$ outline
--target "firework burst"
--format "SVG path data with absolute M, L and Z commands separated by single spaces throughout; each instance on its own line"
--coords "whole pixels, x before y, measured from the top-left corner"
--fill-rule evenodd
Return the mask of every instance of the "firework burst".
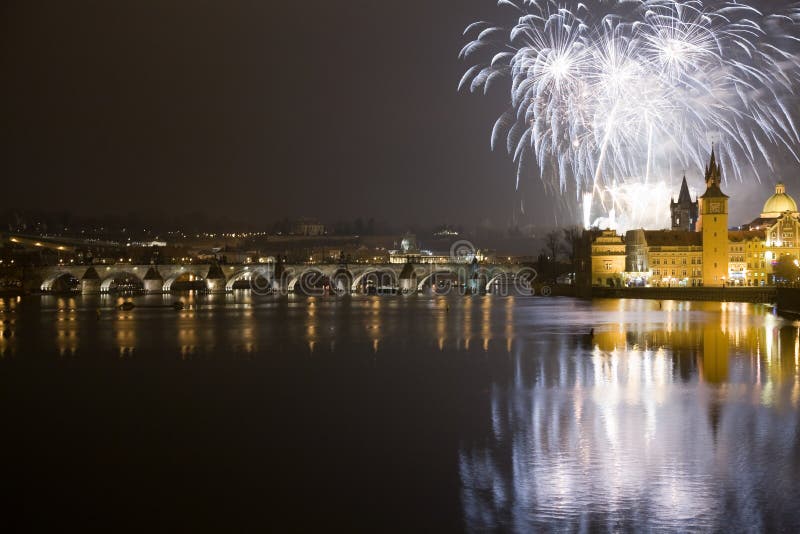
M 730 175 L 741 180 L 745 171 L 759 180 L 758 168 L 773 166 L 767 147 L 781 145 L 797 159 L 796 147 L 800 140 L 788 101 L 800 76 L 800 64 L 797 59 L 799 10 L 793 6 L 780 13 L 765 13 L 745 3 L 660 0 L 599 3 L 596 9 L 579 2 L 556 3 L 548 0 L 500 0 L 498 4 L 513 11 L 516 22 L 507 28 L 483 22 L 473 23 L 464 32 L 474 38 L 461 50 L 461 56 L 473 63 L 461 80 L 460 88 L 488 91 L 499 79 L 510 78 L 510 108 L 497 121 L 492 132 L 492 148 L 503 144 L 517 163 L 517 183 L 528 163 L 534 163 L 543 179 L 565 192 L 572 180 L 577 195 L 594 194 L 621 182 L 645 184 L 665 179 L 676 168 L 701 168 L 707 157 L 710 141 L 715 141 L 719 158 Z

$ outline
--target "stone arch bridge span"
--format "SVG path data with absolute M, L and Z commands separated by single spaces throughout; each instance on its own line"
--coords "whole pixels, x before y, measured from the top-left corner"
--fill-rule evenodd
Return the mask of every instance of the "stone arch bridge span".
M 366 293 L 378 290 L 411 293 L 428 290 L 438 291 L 444 288 L 458 288 L 472 292 L 502 292 L 505 287 L 513 284 L 524 288 L 537 277 L 533 269 L 517 264 L 491 265 L 459 263 L 433 264 L 227 264 L 182 264 L 140 265 L 121 263 L 110 265 L 78 266 L 74 265 L 42 267 L 35 270 L 40 290 L 44 292 L 57 291 L 64 287 L 64 281 L 77 281 L 80 292 L 89 294 L 115 291 L 124 282 L 126 287 L 136 286 L 149 293 L 170 292 L 177 282 L 188 281 L 205 287 L 209 292 L 223 292 L 245 287 L 260 293 L 293 292 L 307 294 L 335 294 Z

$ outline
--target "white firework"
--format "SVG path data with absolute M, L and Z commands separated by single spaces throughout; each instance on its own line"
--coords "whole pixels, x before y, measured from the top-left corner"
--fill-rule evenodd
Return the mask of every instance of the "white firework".
M 797 159 L 796 147 L 800 140 L 788 102 L 800 73 L 796 56 L 799 10 L 793 6 L 780 13 L 765 13 L 745 3 L 663 0 L 600 2 L 598 10 L 576 1 L 558 3 L 547 0 L 500 0 L 498 4 L 513 9 L 516 23 L 508 28 L 481 22 L 470 25 L 464 34 L 478 34 L 463 49 L 460 56 L 478 62 L 464 74 L 460 87 L 486 91 L 500 78 L 510 77 L 510 109 L 497 120 L 492 135 L 492 148 L 503 142 L 518 164 L 517 181 L 532 155 L 541 177 L 566 190 L 571 179 L 578 195 L 608 190 L 616 183 L 665 183 L 670 168 L 702 168 L 708 154 L 710 139 L 715 141 L 717 154 L 726 171 L 741 180 L 746 169 L 757 178 L 760 165 L 773 169 L 767 146 L 781 145 Z

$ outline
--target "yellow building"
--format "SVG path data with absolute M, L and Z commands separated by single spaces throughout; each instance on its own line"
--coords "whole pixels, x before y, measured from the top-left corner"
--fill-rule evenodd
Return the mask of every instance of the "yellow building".
M 592 245 L 592 285 L 614 285 L 610 280 L 620 280 L 623 285 L 676 286 L 689 287 L 762 286 L 782 281 L 773 268 L 780 261 L 791 262 L 800 267 L 800 214 L 793 198 L 786 193 L 785 186 L 779 182 L 774 193 L 767 201 L 760 216 L 741 230 L 728 230 L 728 196 L 721 191 L 722 173 L 713 151 L 705 172 L 706 192 L 697 199 L 698 217 L 695 230 L 631 230 L 623 237 L 610 230 L 595 233 Z
M 728 196 L 721 191 L 721 173 L 717 164 L 712 150 L 710 163 L 705 173 L 706 191 L 699 199 L 699 217 L 697 226 L 702 233 L 702 278 L 704 286 L 723 286 L 729 278 L 728 273 L 729 250 L 728 237 Z
M 666 286 L 702 286 L 702 258 L 703 250 L 701 233 L 680 230 L 648 231 L 639 230 L 633 232 L 641 232 L 644 241 L 647 245 L 647 263 L 649 267 L 649 285 Z
M 759 272 L 759 278 L 770 284 L 778 282 L 774 268 L 778 262 L 783 261 L 794 263 L 800 259 L 800 214 L 793 198 L 787 194 L 784 184 L 778 183 L 775 189 L 775 193 L 766 202 L 760 217 L 751 222 L 748 226 L 751 230 L 764 232 L 763 242 L 757 250 L 754 246 L 748 255 L 748 262 L 753 264 L 752 270 Z
M 597 235 L 591 245 L 591 275 L 592 285 L 613 286 L 620 286 L 622 282 L 622 274 L 625 270 L 626 248 L 623 238 L 613 230 L 604 230 Z
M 729 231 L 729 272 L 728 279 L 730 285 L 759 286 L 766 285 L 768 272 L 765 262 L 765 232 L 761 230 L 751 230 L 749 231 Z

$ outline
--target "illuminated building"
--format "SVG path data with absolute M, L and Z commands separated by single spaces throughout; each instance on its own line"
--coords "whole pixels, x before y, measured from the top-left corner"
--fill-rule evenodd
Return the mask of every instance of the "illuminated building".
M 419 248 L 416 238 L 413 234 L 406 234 L 401 241 L 399 249 L 389 250 L 389 263 L 396 264 L 404 264 L 408 263 L 417 264 L 433 264 L 472 263 L 476 258 L 478 262 L 483 262 L 489 259 L 484 251 L 468 249 L 461 253 L 461 251 L 433 251 Z
M 303 218 L 293 221 L 291 228 L 291 233 L 295 235 L 304 236 L 320 236 L 325 235 L 326 229 L 324 225 L 313 219 Z
M 705 174 L 706 184 L 706 191 L 699 199 L 699 216 L 697 226 L 702 235 L 702 277 L 704 286 L 724 286 L 728 277 L 728 196 L 721 191 L 721 173 L 712 150 L 710 162 Z
M 612 230 L 603 230 L 594 240 L 591 245 L 591 279 L 593 285 L 619 286 L 622 279 L 621 273 L 625 270 L 626 256 L 626 246 L 622 237 Z
M 692 202 L 685 177 L 677 201 L 670 200 L 672 230 L 630 230 L 623 238 L 610 229 L 592 234 L 591 255 L 591 277 L 593 285 L 616 285 L 612 280 L 620 280 L 622 284 L 632 286 L 642 285 L 687 287 L 762 286 L 777 282 L 774 267 L 781 261 L 800 264 L 800 214 L 793 198 L 787 194 L 783 184 L 778 182 L 774 194 L 767 200 L 759 217 L 739 230 L 728 230 L 728 197 L 721 189 L 722 173 L 713 151 L 705 171 L 706 191 Z M 623 260 L 619 262 L 620 250 Z
M 671 222 L 672 230 L 682 230 L 695 231 L 698 217 L 698 200 L 692 201 L 685 175 L 682 180 L 681 188 L 677 202 L 673 201 L 670 204 Z

